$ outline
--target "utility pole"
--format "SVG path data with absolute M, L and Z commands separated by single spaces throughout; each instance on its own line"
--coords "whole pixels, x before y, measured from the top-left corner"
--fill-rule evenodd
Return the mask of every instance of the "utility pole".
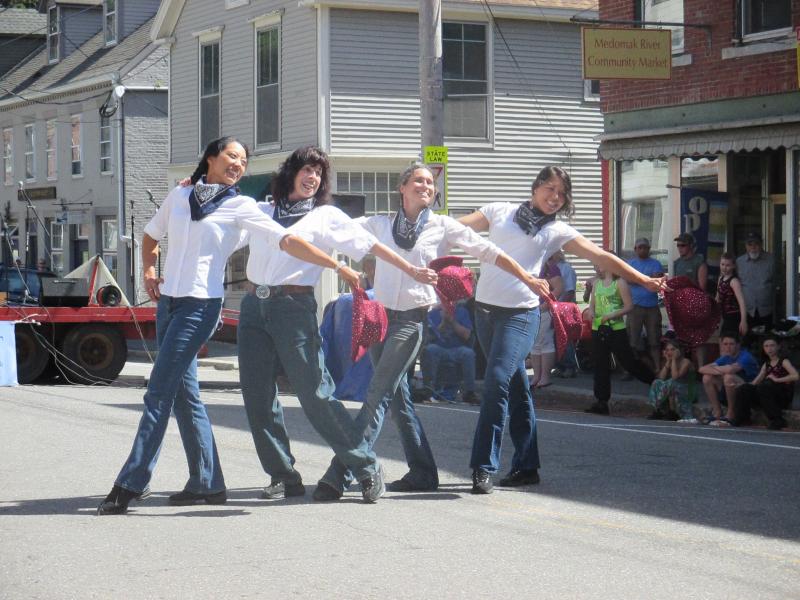
M 441 0 L 419 0 L 419 46 L 420 50 L 419 61 L 421 122 L 421 145 L 423 149 L 427 146 L 443 146 L 444 137 L 443 130 L 443 88 Z

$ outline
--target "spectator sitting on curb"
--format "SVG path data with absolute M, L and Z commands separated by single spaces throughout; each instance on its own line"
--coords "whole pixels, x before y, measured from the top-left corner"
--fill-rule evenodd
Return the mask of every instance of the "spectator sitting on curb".
M 743 384 L 737 391 L 735 402 L 735 425 L 745 425 L 750 423 L 751 406 L 760 406 L 768 418 L 768 429 L 777 430 L 785 428 L 787 424 L 781 412 L 790 407 L 793 400 L 794 384 L 800 377 L 797 371 L 788 358 L 783 358 L 780 353 L 780 347 L 777 339 L 773 337 L 766 337 L 762 343 L 766 359 L 759 373 L 752 382 Z
M 712 409 L 712 414 L 705 420 L 706 424 L 718 427 L 724 427 L 732 425 L 735 418 L 735 399 L 736 391 L 741 385 L 752 381 L 758 373 L 758 365 L 753 356 L 746 350 L 741 348 L 739 336 L 734 333 L 724 332 L 720 340 L 720 357 L 715 361 L 700 367 L 699 372 L 702 376 L 703 386 Z M 722 417 L 722 409 L 720 399 L 720 395 L 723 390 L 727 409 L 726 416 Z
M 692 402 L 689 396 L 689 386 L 695 375 L 691 361 L 685 357 L 679 341 L 673 338 L 664 338 L 663 343 L 663 365 L 657 375 L 657 379 L 652 382 L 649 392 L 649 401 L 655 410 L 648 418 L 652 419 L 675 420 L 685 423 L 697 423 L 692 411 Z
M 473 327 L 469 312 L 463 304 L 458 304 L 455 309 L 455 314 L 451 315 L 438 304 L 428 314 L 428 341 L 422 352 L 420 362 L 425 391 L 437 395 L 443 390 L 437 378 L 441 367 L 460 366 L 462 378 L 463 401 L 469 404 L 480 404 L 480 399 L 476 392 L 475 377 L 475 352 L 471 344 Z

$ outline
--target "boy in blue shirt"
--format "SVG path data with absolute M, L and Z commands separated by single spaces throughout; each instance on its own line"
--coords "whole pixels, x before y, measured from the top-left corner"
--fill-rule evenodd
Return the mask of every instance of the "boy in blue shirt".
M 725 333 L 720 340 L 720 357 L 715 361 L 701 367 L 698 371 L 703 377 L 703 386 L 712 408 L 712 415 L 708 420 L 708 424 L 719 427 L 730 426 L 734 418 L 736 389 L 743 384 L 751 382 L 758 374 L 759 366 L 755 358 L 746 350 L 741 348 L 739 339 L 737 335 Z M 726 416 L 722 417 L 722 409 L 720 398 L 723 388 L 727 409 Z

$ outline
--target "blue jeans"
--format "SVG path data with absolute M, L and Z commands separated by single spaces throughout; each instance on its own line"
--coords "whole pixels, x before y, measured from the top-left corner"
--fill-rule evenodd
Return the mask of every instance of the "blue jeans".
M 440 389 L 441 385 L 437 376 L 441 368 L 460 369 L 464 392 L 475 391 L 475 353 L 473 349 L 467 346 L 460 346 L 452 348 L 446 348 L 433 343 L 428 343 L 423 350 L 420 363 L 424 383 L 431 386 L 436 392 Z M 444 377 L 444 383 L 453 383 L 453 378 Z
M 295 393 L 310 423 L 332 448 L 339 459 L 351 469 L 359 480 L 374 475 L 376 468 L 376 456 L 363 440 L 345 406 L 333 396 L 335 385 L 325 366 L 316 314 L 317 304 L 313 294 L 298 294 L 260 299 L 250 293 L 242 299 L 238 329 L 238 356 L 243 398 L 256 450 L 264 470 L 274 478 L 291 483 L 301 480 L 293 467 L 295 460 L 291 452 L 282 407 L 277 396 L 277 379 L 279 364 L 283 367 Z
M 476 305 L 476 330 L 479 341 L 487 358 L 487 363 L 482 402 L 474 439 L 470 465 L 473 470 L 480 469 L 496 474 L 500 466 L 501 447 L 507 412 L 510 416 L 509 430 L 515 450 L 510 470 L 531 470 L 539 468 L 539 461 L 535 414 L 524 362 L 538 332 L 540 317 L 539 309 L 510 309 Z
M 410 471 L 404 478 L 417 487 L 435 489 L 438 485 L 438 470 L 421 423 L 414 409 L 406 376 L 410 366 L 416 359 L 422 342 L 424 323 L 405 318 L 401 312 L 390 315 L 387 336 L 383 342 L 370 347 L 370 357 L 374 367 L 374 373 L 367 391 L 367 398 L 356 419 L 356 425 L 371 449 L 380 434 L 387 408 L 391 406 L 392 416 L 398 428 L 406 459 Z M 336 456 L 321 481 L 342 492 L 352 481 L 352 475 Z
M 158 303 L 156 318 L 157 341 L 159 348 L 144 398 L 144 409 L 130 455 L 121 470 L 115 483 L 125 489 L 139 494 L 148 485 L 157 461 L 169 420 L 170 412 L 174 412 L 189 467 L 189 479 L 184 489 L 193 493 L 206 494 L 220 492 L 226 488 L 210 422 L 204 404 L 200 401 L 197 374 L 197 353 L 214 332 L 219 321 L 222 304 L 221 298 L 208 299 L 188 297 L 176 298 L 162 295 Z

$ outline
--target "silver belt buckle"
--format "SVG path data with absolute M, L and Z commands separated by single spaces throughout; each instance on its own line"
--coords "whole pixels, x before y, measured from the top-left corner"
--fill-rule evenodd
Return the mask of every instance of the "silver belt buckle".
M 270 297 L 271 293 L 270 286 L 268 285 L 260 285 L 256 287 L 255 294 L 259 299 L 266 299 Z

